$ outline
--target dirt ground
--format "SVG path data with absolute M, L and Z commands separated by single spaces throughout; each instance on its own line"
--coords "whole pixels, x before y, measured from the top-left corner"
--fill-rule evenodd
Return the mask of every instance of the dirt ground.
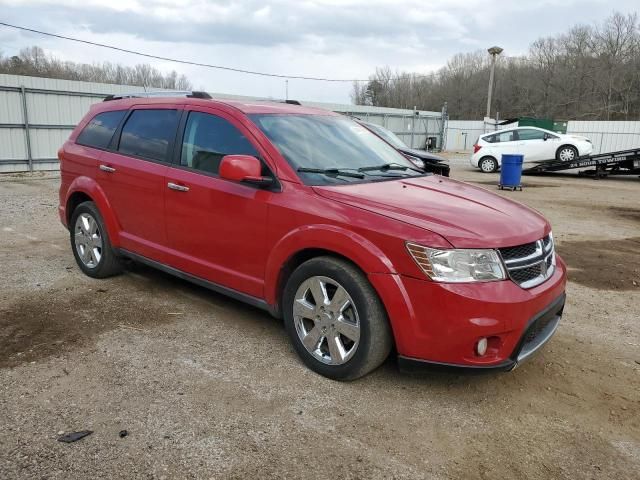
M 525 178 L 523 192 L 499 192 L 542 211 L 551 220 L 559 250 L 571 267 L 567 306 L 559 331 L 540 354 L 511 373 L 470 376 L 430 373 L 413 376 L 399 373 L 392 359 L 371 375 L 352 383 L 335 383 L 311 372 L 299 362 L 280 323 L 261 311 L 139 265 L 124 274 L 101 282 L 82 275 L 75 265 L 65 231 L 56 218 L 58 178 L 40 175 L 0 177 L 0 478 L 66 479 L 73 478 L 291 478 L 366 479 L 391 478 L 480 479 L 553 478 L 640 479 L 640 178 L 594 180 L 565 175 Z M 494 190 L 497 177 L 473 172 L 464 160 L 453 159 L 453 176 Z M 56 442 L 60 433 L 87 429 L 95 433 L 74 444 Z

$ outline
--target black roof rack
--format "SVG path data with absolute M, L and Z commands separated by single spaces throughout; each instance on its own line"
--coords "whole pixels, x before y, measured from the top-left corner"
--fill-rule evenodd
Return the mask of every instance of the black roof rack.
M 175 97 L 181 97 L 205 99 L 211 99 L 212 97 L 207 92 L 201 91 L 157 91 L 153 92 L 139 92 L 123 94 L 114 94 L 106 96 L 102 101 L 107 101 L 131 98 L 152 98 Z

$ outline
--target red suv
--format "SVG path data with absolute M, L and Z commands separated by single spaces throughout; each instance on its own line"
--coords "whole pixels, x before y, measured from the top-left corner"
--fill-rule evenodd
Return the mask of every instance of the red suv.
M 264 309 L 283 320 L 296 352 L 311 369 L 333 379 L 354 379 L 374 370 L 395 349 L 402 367 L 421 365 L 510 370 L 542 346 L 556 330 L 564 307 L 566 267 L 555 253 L 551 227 L 539 213 L 480 188 L 421 171 L 387 143 L 351 119 L 327 111 L 288 104 L 213 100 L 202 92 L 163 98 L 112 97 L 90 109 L 58 154 L 61 162 L 60 219 L 70 232 L 71 247 L 80 269 L 90 277 L 103 278 L 120 272 L 122 257 L 141 262 Z

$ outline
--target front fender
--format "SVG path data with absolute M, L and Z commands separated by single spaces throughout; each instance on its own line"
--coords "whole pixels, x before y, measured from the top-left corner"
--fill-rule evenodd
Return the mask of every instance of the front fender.
M 265 298 L 270 305 L 278 305 L 278 285 L 282 269 L 289 259 L 302 250 L 313 249 L 320 249 L 334 252 L 349 259 L 367 274 L 378 273 L 395 273 L 395 267 L 387 256 L 374 244 L 364 237 L 352 231 L 337 226 L 320 224 L 303 226 L 290 232 L 276 243 L 268 257 L 265 274 Z
M 83 193 L 90 197 L 96 205 L 102 216 L 112 246 L 117 247 L 120 245 L 119 231 L 121 230 L 119 225 L 104 191 L 101 187 L 95 180 L 85 176 L 79 176 L 74 179 L 68 189 L 65 201 L 65 211 L 70 199 L 74 193 Z M 73 212 L 66 212 L 68 219 Z

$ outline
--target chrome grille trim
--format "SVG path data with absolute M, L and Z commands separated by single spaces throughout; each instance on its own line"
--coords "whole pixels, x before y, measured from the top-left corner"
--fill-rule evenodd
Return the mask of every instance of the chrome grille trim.
M 542 283 L 552 276 L 555 270 L 555 252 L 553 238 L 551 234 L 535 242 L 519 246 L 498 249 L 502 258 L 510 278 L 521 287 L 526 289 L 534 287 Z M 512 258 L 512 252 L 518 249 L 529 251 L 535 244 L 535 249 L 534 253 L 521 257 Z M 503 250 L 507 252 L 509 253 L 503 256 Z

